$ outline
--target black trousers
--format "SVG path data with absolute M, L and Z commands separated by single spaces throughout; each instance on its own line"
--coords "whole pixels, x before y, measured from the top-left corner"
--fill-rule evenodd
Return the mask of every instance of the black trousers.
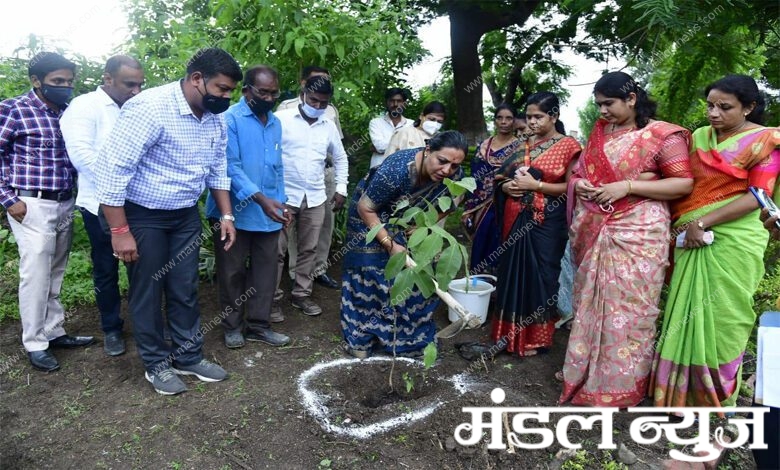
M 239 330 L 244 328 L 244 312 L 246 319 L 246 330 L 256 332 L 270 328 L 270 314 L 276 283 L 278 267 L 278 242 L 281 231 L 261 232 L 237 230 L 236 241 L 229 251 L 224 250 L 224 241 L 220 240 L 220 232 L 217 228 L 213 233 L 215 252 L 217 277 L 222 320 L 222 325 L 225 331 Z M 219 222 L 210 219 L 212 228 Z
M 129 281 L 129 310 L 133 320 L 133 331 L 137 348 L 147 371 L 156 372 L 176 364 L 184 366 L 199 363 L 202 359 L 203 334 L 200 323 L 200 313 L 197 294 L 199 277 L 198 268 L 202 229 L 197 206 L 174 210 L 153 210 L 126 201 L 125 214 L 132 233 L 136 241 L 139 257 L 138 262 L 126 263 Z M 171 344 L 166 343 L 163 336 L 162 297 L 165 293 L 168 326 L 171 334 Z

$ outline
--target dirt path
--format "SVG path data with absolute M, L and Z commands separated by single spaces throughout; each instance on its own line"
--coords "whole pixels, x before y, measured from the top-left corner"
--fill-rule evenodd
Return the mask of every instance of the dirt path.
M 226 382 L 207 384 L 185 379 L 190 391 L 177 397 L 158 396 L 144 379 L 142 365 L 130 338 L 128 353 L 115 359 L 104 356 L 101 344 L 82 350 L 56 352 L 63 368 L 49 375 L 32 370 L 19 343 L 19 322 L 6 322 L 0 329 L 0 359 L 5 368 L 0 375 L 0 468 L 140 468 L 169 469 L 351 468 L 475 469 L 498 468 L 560 468 L 559 444 L 543 450 L 517 452 L 487 451 L 484 444 L 466 448 L 452 445 L 455 426 L 468 420 L 462 406 L 490 406 L 489 393 L 496 386 L 506 390 L 506 406 L 555 406 L 561 386 L 553 379 L 563 360 L 567 334 L 559 331 L 550 354 L 521 360 L 507 356 L 476 366 L 469 376 L 476 384 L 463 395 L 446 379 L 464 372 L 471 365 L 455 353 L 452 343 L 487 337 L 487 326 L 442 342 L 439 363 L 422 379 L 418 369 L 400 365 L 394 380 L 399 395 L 376 401 L 386 394 L 388 363 L 375 363 L 366 369 L 352 363 L 324 371 L 309 382 L 313 394 L 323 399 L 332 427 L 349 428 L 423 409 L 435 402 L 443 402 L 427 417 L 363 439 L 323 431 L 321 424 L 304 406 L 298 388 L 299 376 L 317 363 L 347 358 L 340 352 L 341 338 L 338 319 L 339 292 L 317 287 L 314 297 L 326 310 L 319 318 L 305 317 L 285 302 L 283 307 L 287 320 L 277 328 L 296 340 L 290 347 L 278 349 L 252 342 L 240 350 L 225 349 L 219 328 L 205 335 L 207 357 L 222 364 L 232 375 Z M 577 431 L 570 435 L 574 442 L 583 442 L 586 450 L 564 468 L 618 468 L 615 452 L 596 450 L 601 431 Z M 641 460 L 631 468 L 658 468 L 668 449 L 664 443 L 641 447 L 628 440 L 628 420 L 617 419 L 615 432 Z M 68 332 L 102 336 L 95 308 L 81 310 L 67 324 Z M 200 294 L 204 325 L 218 313 L 215 285 L 202 284 Z M 754 465 L 747 451 L 731 452 L 726 463 L 729 467 L 747 469 Z M 404 370 L 416 378 L 413 392 L 405 395 Z M 437 323 L 447 325 L 446 308 L 439 307 Z

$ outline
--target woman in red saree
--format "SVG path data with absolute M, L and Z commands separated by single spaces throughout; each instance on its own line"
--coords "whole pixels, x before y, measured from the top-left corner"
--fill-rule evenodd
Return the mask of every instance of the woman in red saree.
M 682 127 L 654 119 L 655 105 L 629 75 L 620 71 L 603 75 L 594 86 L 594 97 L 603 117 L 596 124 L 569 184 L 570 202 L 573 206 L 573 220 L 570 230 L 572 250 L 577 269 L 574 280 L 573 299 L 574 319 L 563 370 L 564 387 L 559 401 L 580 405 L 629 407 L 637 405 L 646 395 L 662 285 L 667 269 L 671 219 L 667 201 L 689 194 L 694 186 L 688 158 L 689 132 Z
M 498 249 L 500 255 L 497 297 L 497 313 L 492 322 L 491 339 L 498 347 L 521 356 L 528 356 L 543 352 L 551 346 L 557 318 L 556 300 L 561 261 L 568 238 L 567 232 L 565 196 L 567 175 L 581 150 L 580 144 L 571 137 L 567 137 L 562 123 L 558 120 L 559 102 L 555 93 L 541 92 L 529 97 L 526 106 L 526 116 L 529 127 L 533 133 L 519 150 L 504 162 L 497 175 L 496 204 L 498 225 L 502 243 Z

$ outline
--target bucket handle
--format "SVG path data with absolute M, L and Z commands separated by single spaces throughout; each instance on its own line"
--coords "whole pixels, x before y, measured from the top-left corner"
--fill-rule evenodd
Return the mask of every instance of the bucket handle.
M 497 277 L 492 275 L 486 274 L 479 274 L 475 275 L 472 275 L 468 276 L 468 280 L 483 278 L 488 279 L 494 283 L 498 282 L 497 281 Z

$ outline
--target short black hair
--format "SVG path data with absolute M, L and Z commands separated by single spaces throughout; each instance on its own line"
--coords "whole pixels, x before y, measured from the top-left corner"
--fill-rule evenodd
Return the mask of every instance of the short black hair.
M 301 68 L 300 80 L 307 80 L 312 73 L 323 73 L 329 76 L 330 74 L 329 70 L 326 68 L 314 65 L 311 65 Z
M 138 70 L 142 70 L 142 66 L 140 62 L 135 58 L 128 55 L 115 55 L 108 59 L 105 65 L 104 72 L 112 75 L 116 73 L 122 66 L 126 66 Z
M 432 151 L 436 151 L 446 147 L 462 151 L 465 157 L 468 153 L 468 144 L 464 135 L 456 130 L 448 130 L 436 134 L 427 140 L 427 146 Z
M 393 87 L 386 90 L 385 95 L 385 101 L 390 99 L 396 95 L 401 95 L 407 102 L 410 98 L 410 93 L 406 88 Z
M 186 72 L 188 77 L 195 72 L 199 72 L 203 74 L 204 78 L 210 78 L 222 74 L 238 82 L 242 79 L 241 68 L 234 58 L 227 52 L 219 48 L 206 48 L 198 50 L 187 64 Z
M 331 82 L 329 78 L 324 76 L 314 76 L 307 79 L 304 87 L 304 91 L 324 94 L 329 95 L 333 95 L 333 88 Z
M 764 114 L 766 102 L 754 79 L 746 75 L 736 74 L 730 74 L 708 85 L 705 89 L 705 99 L 713 89 L 733 95 L 736 97 L 743 107 L 748 107 L 755 102 L 755 107 L 746 117 L 747 121 L 762 125 L 764 124 Z
M 256 77 L 258 74 L 263 73 L 270 75 L 274 80 L 278 81 L 278 72 L 273 68 L 267 65 L 259 64 L 260 65 L 255 65 L 246 70 L 244 74 L 243 83 L 244 87 L 250 86 L 254 86 Z
M 28 77 L 36 76 L 41 82 L 51 72 L 62 69 L 69 69 L 75 73 L 76 64 L 57 53 L 51 52 L 40 52 L 31 59 L 28 66 Z

